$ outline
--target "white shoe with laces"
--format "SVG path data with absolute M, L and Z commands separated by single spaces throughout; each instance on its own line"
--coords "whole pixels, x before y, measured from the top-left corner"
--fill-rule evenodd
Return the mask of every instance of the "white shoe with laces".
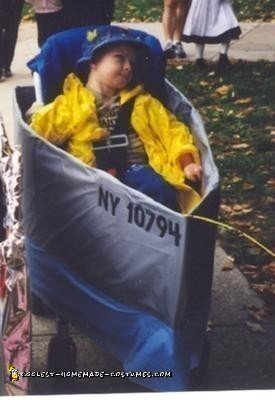
M 164 51 L 164 55 L 166 59 L 167 58 L 171 59 L 176 57 L 175 52 L 175 47 L 172 41 L 168 41 L 165 45 L 163 51 Z
M 174 48 L 175 56 L 178 58 L 185 58 L 187 57 L 186 52 L 185 52 L 183 47 L 182 42 L 179 41 L 174 43 Z

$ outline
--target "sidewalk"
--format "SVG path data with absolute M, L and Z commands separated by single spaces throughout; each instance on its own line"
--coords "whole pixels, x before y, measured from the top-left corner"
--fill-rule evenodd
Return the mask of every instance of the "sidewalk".
M 275 339 L 274 318 L 270 318 L 263 324 L 266 334 L 253 333 L 246 327 L 246 320 L 251 322 L 247 310 L 247 305 L 252 305 L 262 309 L 263 304 L 259 297 L 250 289 L 245 278 L 232 264 L 221 248 L 217 246 L 215 261 L 215 270 L 212 296 L 211 329 L 209 336 L 211 350 L 208 385 L 202 388 L 206 390 L 263 389 L 275 389 L 275 352 L 274 347 Z M 7 131 L 12 141 L 13 120 L 12 109 L 12 98 L 13 88 L 18 85 L 32 85 L 31 75 L 25 65 L 27 61 L 38 52 L 36 41 L 36 27 L 34 23 L 21 23 L 19 38 L 13 67 L 14 77 L 0 84 L 0 110 L 3 115 Z M 253 61 L 263 59 L 275 62 L 275 21 L 268 23 L 241 23 L 243 33 L 240 40 L 232 44 L 230 54 L 232 58 Z M 78 348 L 78 364 L 79 370 L 117 370 L 121 369 L 117 361 L 83 335 L 72 329 L 73 336 Z M 34 317 L 33 322 L 33 359 L 32 370 L 46 370 L 46 354 L 48 342 L 56 330 L 54 321 L 48 319 Z M 75 391 L 84 393 L 140 391 L 141 389 L 126 381 L 104 380 L 86 382 L 82 381 Z M 128 23 L 123 25 L 143 30 L 154 34 L 162 40 L 162 28 L 160 22 L 146 24 Z M 33 394 L 39 394 L 50 393 L 51 389 L 47 385 L 47 380 L 33 380 Z M 205 58 L 212 60 L 217 56 L 218 46 L 206 46 Z M 194 60 L 194 47 L 191 43 L 185 46 L 189 58 L 186 62 Z

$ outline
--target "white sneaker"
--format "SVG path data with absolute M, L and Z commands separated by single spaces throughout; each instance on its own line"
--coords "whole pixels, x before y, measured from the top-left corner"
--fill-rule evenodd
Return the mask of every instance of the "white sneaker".
M 178 58 L 185 58 L 187 57 L 186 53 L 183 48 L 183 46 L 181 42 L 177 42 L 175 43 L 174 44 L 174 48 L 175 56 Z
M 173 43 L 174 42 L 168 41 L 165 45 L 163 51 L 164 51 L 164 55 L 166 59 L 167 58 L 171 59 L 176 57 L 175 52 L 175 47 Z

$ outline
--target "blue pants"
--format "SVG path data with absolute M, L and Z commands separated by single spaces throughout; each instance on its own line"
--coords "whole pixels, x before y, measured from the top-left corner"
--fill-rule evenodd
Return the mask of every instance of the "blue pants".
M 125 172 L 123 172 L 120 180 L 126 185 L 135 189 L 145 194 L 153 199 L 158 202 L 175 211 L 181 211 L 177 201 L 176 196 L 176 190 L 157 173 L 148 165 L 139 165 L 135 164 L 127 169 Z

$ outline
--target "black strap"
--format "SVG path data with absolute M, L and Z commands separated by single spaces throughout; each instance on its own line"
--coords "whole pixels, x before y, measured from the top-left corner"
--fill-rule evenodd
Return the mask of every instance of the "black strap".
M 108 149 L 96 150 L 97 147 L 105 145 L 106 147 L 107 143 L 106 140 L 94 143 L 94 146 L 97 163 L 97 167 L 106 171 L 111 170 L 115 170 L 117 176 L 126 168 L 127 164 L 127 146 Z M 135 100 L 135 96 L 128 101 L 124 104 L 120 108 L 116 124 L 112 133 L 111 137 L 118 135 L 126 135 L 128 138 L 131 127 L 131 123 L 130 122 Z

